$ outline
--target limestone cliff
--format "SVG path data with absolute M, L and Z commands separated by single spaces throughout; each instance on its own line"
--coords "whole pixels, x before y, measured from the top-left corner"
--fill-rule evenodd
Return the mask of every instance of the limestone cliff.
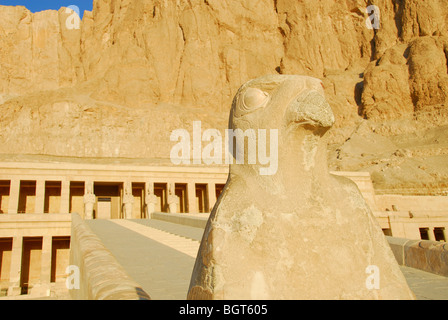
M 171 145 L 169 137 L 172 130 L 180 128 L 190 129 L 193 120 L 201 120 L 204 127 L 225 128 L 232 99 L 240 85 L 250 79 L 267 74 L 302 74 L 321 78 L 325 83 L 327 95 L 338 121 L 331 134 L 330 163 L 334 169 L 372 171 L 377 188 L 418 189 L 426 185 L 425 192 L 444 191 L 448 183 L 447 161 L 448 133 L 443 129 L 448 123 L 447 109 L 448 79 L 448 0 L 421 1 L 417 0 L 304 0 L 299 2 L 284 0 L 139 0 L 95 0 L 92 12 L 86 12 L 78 28 L 69 28 L 67 22 L 73 14 L 64 8 L 32 14 L 26 8 L 0 6 L 0 154 L 32 154 L 74 157 L 168 158 Z M 369 16 L 365 8 L 372 4 L 378 6 L 380 13 L 380 29 L 373 30 L 366 27 Z

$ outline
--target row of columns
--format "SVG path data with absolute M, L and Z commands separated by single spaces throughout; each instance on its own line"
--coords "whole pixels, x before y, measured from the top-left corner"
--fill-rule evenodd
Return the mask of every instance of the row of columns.
M 196 184 L 194 183 L 188 183 L 187 186 L 187 199 L 189 211 L 191 213 L 197 213 L 199 212 L 199 208 L 197 208 L 196 197 Z M 216 184 L 214 183 L 208 183 L 207 186 L 207 196 L 209 207 L 213 207 L 217 200 L 216 195 Z M 212 208 L 208 208 L 206 209 L 210 209 Z M 210 210 L 205 210 L 208 211 Z
M 21 183 L 21 179 L 12 179 L 10 182 L 10 190 L 7 210 L 8 214 L 17 214 L 19 210 L 19 203 Z M 88 220 L 93 217 L 93 208 L 96 201 L 94 193 L 94 181 L 84 181 L 84 202 L 85 216 Z M 36 180 L 35 185 L 35 194 L 34 213 L 44 213 L 45 202 L 46 180 Z M 132 191 L 132 183 L 126 180 L 123 184 L 123 218 L 131 218 L 133 198 Z M 157 198 L 154 192 L 154 182 L 145 182 L 145 194 L 144 198 L 147 212 L 147 216 L 156 210 Z M 60 207 L 60 213 L 69 213 L 70 207 L 70 181 L 61 180 Z M 181 183 L 187 186 L 186 191 L 186 203 L 189 213 L 198 213 L 199 209 L 196 202 L 196 183 Z M 168 187 L 167 202 L 171 212 L 176 213 L 180 198 L 175 195 L 175 182 L 170 181 L 165 183 L 167 183 Z M 209 207 L 204 210 L 209 211 L 216 201 L 216 183 L 208 181 L 205 196 Z
M 20 191 L 20 186 L 21 180 L 17 179 L 10 180 L 10 191 L 8 207 L 8 214 L 17 214 L 18 212 L 19 201 Z M 39 213 L 44 213 L 45 195 L 45 180 L 37 180 L 36 184 L 35 208 L 34 212 Z M 61 181 L 61 193 L 60 204 L 61 202 L 60 211 L 62 213 L 69 213 L 70 181 Z
M 7 295 L 10 296 L 14 296 L 21 295 L 21 276 L 23 264 L 22 262 L 24 242 L 24 236 L 14 236 L 12 244 L 11 259 L 9 280 L 10 286 L 9 284 Z M 51 277 L 52 240 L 52 236 L 43 236 L 42 240 L 41 261 L 39 289 L 39 295 L 48 295 L 50 289 Z
M 123 183 L 123 219 L 132 219 L 132 211 L 134 199 L 132 192 L 132 183 L 128 181 Z M 87 181 L 85 183 L 84 206 L 84 215 L 85 219 L 93 219 L 93 209 L 96 201 L 96 197 L 93 193 L 93 182 Z M 150 218 L 152 213 L 156 212 L 156 205 L 158 201 L 157 197 L 154 192 L 154 182 L 147 182 L 145 185 L 145 194 L 144 198 L 146 207 L 145 217 Z M 196 183 L 180 183 L 187 186 L 187 204 L 189 213 L 198 213 L 199 209 L 196 202 Z M 172 182 L 167 182 L 168 188 L 167 202 L 170 213 L 178 213 L 177 210 L 180 199 L 175 193 L 175 187 L 176 183 Z M 217 200 L 216 195 L 216 183 L 208 183 L 206 196 L 209 207 L 213 206 Z M 212 208 L 207 208 L 207 211 Z

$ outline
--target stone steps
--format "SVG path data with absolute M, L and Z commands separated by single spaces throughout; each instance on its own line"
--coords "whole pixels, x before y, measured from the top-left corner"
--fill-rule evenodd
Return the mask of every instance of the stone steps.
M 157 229 L 144 225 L 128 220 L 110 220 L 113 222 L 123 227 L 160 243 L 194 258 L 196 258 L 197 253 L 199 248 L 200 242 L 190 239 L 171 233 Z

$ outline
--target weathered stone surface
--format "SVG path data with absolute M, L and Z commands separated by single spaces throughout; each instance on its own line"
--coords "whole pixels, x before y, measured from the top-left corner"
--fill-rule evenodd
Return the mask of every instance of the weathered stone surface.
M 49 10 L 33 14 L 24 7 L 0 6 L 0 10 L 2 17 L 0 24 L 0 45 L 2 49 L 0 53 L 0 96 L 5 100 L 11 97 L 20 96 L 28 93 L 55 89 L 76 84 L 78 80 L 83 78 L 83 72 L 80 59 L 80 39 L 81 33 L 80 29 L 67 30 L 65 22 L 68 15 L 63 7 L 59 11 Z
M 364 78 L 364 86 L 362 96 L 362 112 L 365 117 L 369 119 L 387 120 L 407 117 L 408 118 L 412 117 L 414 112 L 414 107 L 412 103 L 411 94 L 409 87 L 409 72 L 405 55 L 407 49 L 407 45 L 396 45 L 386 51 L 380 60 L 370 63 L 365 71 Z
M 423 118 L 421 122 L 410 119 L 403 119 L 399 121 L 392 121 L 379 122 L 370 120 L 362 122 L 346 141 L 340 145 L 334 145 L 330 146 L 329 163 L 332 170 L 340 170 L 353 171 L 360 170 L 370 172 L 377 193 L 387 193 L 429 195 L 446 195 L 446 189 L 448 185 L 448 169 L 446 165 L 448 152 L 448 133 L 446 124 L 434 127 Z M 433 121 L 443 123 L 443 116 L 448 114 L 441 113 L 434 113 L 432 117 Z
M 405 254 L 406 265 L 415 268 L 424 270 L 441 275 L 446 276 L 448 275 L 448 245 L 444 243 L 437 242 L 431 241 L 420 241 L 404 248 L 405 251 L 404 256 Z
M 426 240 L 413 240 L 397 238 L 387 237 L 387 239 L 396 258 L 398 263 L 401 265 L 418 269 L 444 276 L 448 276 L 448 245 L 445 243 Z
M 378 120 L 391 119 L 412 118 L 415 112 L 432 112 L 438 105 L 444 109 L 448 99 L 448 82 L 446 49 L 448 45 L 448 38 L 427 36 L 414 39 L 407 44 L 401 43 L 390 48 L 382 55 L 380 59 L 371 63 L 365 71 L 364 84 L 364 89 L 362 97 L 363 113 L 368 119 L 374 119 Z
M 326 156 L 326 133 L 335 122 L 332 111 L 325 99 L 321 81 L 310 77 L 276 75 L 263 77 L 246 83 L 238 92 L 234 100 L 229 123 L 231 129 L 278 129 L 278 171 L 271 175 L 260 175 L 259 170 L 262 164 L 231 164 L 229 178 L 222 195 L 213 209 L 202 240 L 192 277 L 188 297 L 192 299 L 412 299 L 413 295 L 404 278 L 381 230 L 358 188 L 348 179 L 329 174 Z M 380 274 L 380 288 L 372 289 L 366 285 L 369 266 L 376 266 Z M 255 92 L 263 92 L 265 100 L 253 98 Z M 271 142 L 267 147 L 271 151 L 277 146 Z

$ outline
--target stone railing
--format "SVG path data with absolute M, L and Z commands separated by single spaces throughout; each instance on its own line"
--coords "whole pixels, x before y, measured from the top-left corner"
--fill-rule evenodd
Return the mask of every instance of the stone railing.
M 114 256 L 105 248 L 101 241 L 91 230 L 78 214 L 72 214 L 71 248 L 70 249 L 70 265 L 76 267 L 79 272 L 79 289 L 74 288 L 69 290 L 72 298 L 78 300 L 150 300 L 149 295 L 133 280 L 130 277 L 123 268 L 116 260 Z
M 390 237 L 386 237 L 398 263 L 401 265 L 410 267 L 448 277 L 448 243 L 424 240 L 413 240 Z

